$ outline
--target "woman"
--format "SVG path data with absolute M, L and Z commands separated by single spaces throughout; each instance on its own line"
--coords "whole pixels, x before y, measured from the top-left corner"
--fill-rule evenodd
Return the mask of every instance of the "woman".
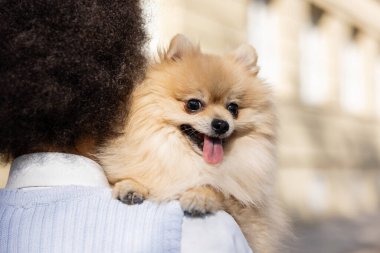
M 136 206 L 127 206 L 111 198 L 110 187 L 103 171 L 92 155 L 97 147 L 118 134 L 127 112 L 127 102 L 133 86 L 142 77 L 145 63 L 143 48 L 146 37 L 144 31 L 139 1 L 125 0 L 104 1 L 98 0 L 22 0 L 0 0 L 0 150 L 3 160 L 13 161 L 6 189 L 0 191 L 0 252 L 250 252 L 245 240 L 233 219 L 224 212 L 202 219 L 185 218 L 177 202 L 160 205 L 146 202 Z

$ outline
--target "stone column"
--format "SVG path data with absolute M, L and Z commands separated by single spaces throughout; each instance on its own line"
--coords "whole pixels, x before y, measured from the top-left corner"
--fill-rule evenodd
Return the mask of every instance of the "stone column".
M 273 2 L 273 8 L 275 8 L 279 16 L 280 48 L 280 68 L 281 73 L 279 73 L 281 82 L 278 86 L 279 97 L 287 101 L 293 101 L 295 102 L 299 100 L 299 44 L 300 32 L 303 26 L 307 21 L 309 13 L 308 10 L 307 2 L 302 0 L 282 0 Z
M 329 66 L 327 67 L 329 79 L 328 80 L 328 91 L 327 96 L 325 100 L 325 107 L 339 111 L 340 105 L 339 106 L 341 79 L 340 81 L 341 71 L 341 64 L 342 50 L 347 42 L 349 38 L 350 34 L 350 27 L 337 17 L 326 14 L 321 21 L 320 27 L 323 32 L 326 36 L 328 48 L 327 47 L 328 61 L 325 63 Z
M 361 33 L 358 37 L 358 43 L 361 53 L 362 61 L 364 65 L 362 68 L 363 74 L 363 87 L 365 96 L 367 99 L 363 113 L 365 117 L 369 117 L 371 118 L 375 117 L 375 72 L 376 62 L 378 54 L 378 42 L 373 38 L 367 34 Z

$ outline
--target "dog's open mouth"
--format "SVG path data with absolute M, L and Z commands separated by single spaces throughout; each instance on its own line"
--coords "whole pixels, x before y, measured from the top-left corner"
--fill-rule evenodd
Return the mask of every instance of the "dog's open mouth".
M 205 135 L 199 132 L 189 125 L 185 124 L 183 125 L 181 125 L 180 128 L 183 134 L 184 133 L 202 152 L 203 148 L 204 142 L 204 137 Z
M 193 144 L 203 153 L 203 157 L 206 162 L 210 164 L 216 164 L 220 163 L 223 159 L 223 149 L 224 139 L 215 137 L 211 137 L 199 132 L 190 125 L 186 124 L 180 125 L 180 129 L 184 135 L 186 135 Z

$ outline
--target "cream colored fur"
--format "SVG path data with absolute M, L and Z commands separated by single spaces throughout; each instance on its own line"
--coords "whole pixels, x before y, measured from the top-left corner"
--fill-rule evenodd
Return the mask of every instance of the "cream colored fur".
M 270 88 L 257 77 L 258 70 L 256 51 L 250 46 L 244 45 L 232 53 L 221 56 L 204 54 L 181 35 L 177 35 L 172 41 L 168 51 L 161 54 L 160 61 L 150 67 L 144 81 L 137 86 L 133 94 L 129 116 L 125 129 L 125 134 L 110 143 L 101 152 L 99 156 L 110 182 L 114 184 L 126 179 L 136 181 L 147 189 L 147 198 L 153 201 L 167 201 L 180 198 L 182 206 L 201 205 L 207 211 L 226 210 L 237 220 L 255 253 L 274 252 L 279 239 L 279 233 L 282 229 L 281 214 L 277 209 L 273 194 L 273 187 L 276 165 L 275 149 L 276 123 Z M 179 129 L 180 124 L 190 124 L 198 131 L 206 134 L 210 133 L 210 123 L 213 118 L 219 118 L 227 121 L 230 125 L 224 149 L 224 159 L 220 164 L 214 165 L 207 164 L 202 158 L 202 154 Z M 197 113 L 188 113 L 185 108 L 186 100 L 197 98 L 205 102 L 205 108 Z M 226 102 L 235 101 L 239 106 L 239 114 L 236 120 L 226 108 Z M 201 200 L 195 198 L 200 195 L 205 196 Z

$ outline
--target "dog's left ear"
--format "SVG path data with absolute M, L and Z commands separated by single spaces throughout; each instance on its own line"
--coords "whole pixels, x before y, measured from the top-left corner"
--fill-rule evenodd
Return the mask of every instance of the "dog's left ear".
M 232 57 L 236 62 L 242 65 L 250 72 L 255 75 L 257 75 L 260 69 L 258 65 L 257 67 L 257 63 L 258 57 L 255 48 L 250 45 L 246 44 L 242 44 L 242 45 L 230 53 L 228 55 Z
M 165 55 L 165 58 L 168 59 L 173 60 L 182 59 L 184 55 L 192 54 L 200 52 L 199 46 L 194 46 L 188 38 L 182 34 L 177 34 L 171 41 L 168 49 Z

